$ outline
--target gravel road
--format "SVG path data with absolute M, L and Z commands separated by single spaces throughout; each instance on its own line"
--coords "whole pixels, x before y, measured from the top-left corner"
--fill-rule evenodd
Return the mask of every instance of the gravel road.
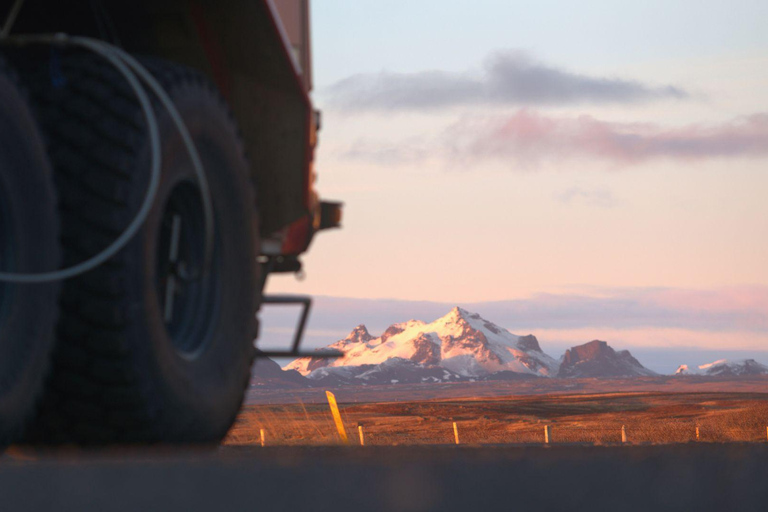
M 39 453 L 13 448 L 0 458 L 0 509 L 4 511 L 233 511 L 283 510 L 300 511 L 452 510 L 469 512 L 489 510 L 602 510 L 620 511 L 693 510 L 697 511 L 768 510 L 768 444 L 693 444 L 654 446 L 540 446 L 332 447 L 298 448 L 224 447 L 214 450 L 147 449 L 124 451 L 63 451 Z

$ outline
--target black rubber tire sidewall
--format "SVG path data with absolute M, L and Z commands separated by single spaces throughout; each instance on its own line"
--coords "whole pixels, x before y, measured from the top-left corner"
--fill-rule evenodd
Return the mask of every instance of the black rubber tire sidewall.
M 164 441 L 210 441 L 223 438 L 240 407 L 254 350 L 253 341 L 256 335 L 255 315 L 258 304 L 258 267 L 256 262 L 257 228 L 253 193 L 247 166 L 233 121 L 216 95 L 195 83 L 177 87 L 169 92 L 194 141 L 206 170 L 216 218 L 216 235 L 220 251 L 217 264 L 211 271 L 219 273 L 221 302 L 216 309 L 212 334 L 203 352 L 191 360 L 178 354 L 167 334 L 156 289 L 156 263 L 160 224 L 167 198 L 177 183 L 195 179 L 190 161 L 178 131 L 166 112 L 158 112 L 162 142 L 163 174 L 155 205 L 138 237 L 130 244 L 125 253 L 129 320 L 126 326 L 126 337 L 133 345 L 133 363 L 147 383 L 145 399 L 151 411 L 157 411 L 154 427 Z M 135 162 L 134 170 L 139 176 L 150 171 L 150 153 L 148 145 Z M 144 188 L 134 187 L 129 203 L 131 211 L 136 211 L 144 196 Z M 145 183 L 147 179 L 136 179 L 137 183 Z
M 0 189 L 0 213 L 5 212 L 5 221 L 12 233 L 14 254 L 14 272 L 36 273 L 56 270 L 59 264 L 58 219 L 51 170 L 39 130 L 23 95 L 0 61 Z M 5 291 L 5 313 L 0 316 L 0 433 L 0 443 L 14 440 L 33 411 L 48 370 L 57 315 L 58 283 L 36 284 L 16 284 L 0 283 Z

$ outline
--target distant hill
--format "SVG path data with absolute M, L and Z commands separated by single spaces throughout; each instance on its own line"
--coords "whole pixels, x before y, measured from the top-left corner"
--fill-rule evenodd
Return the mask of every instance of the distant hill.
M 257 359 L 252 368 L 249 386 L 252 389 L 275 389 L 306 388 L 311 387 L 312 382 L 297 372 L 292 370 L 283 370 L 277 363 L 270 359 L 265 357 L 261 357 Z
M 646 376 L 652 376 L 657 374 L 644 367 L 626 350 L 616 351 L 604 341 L 594 340 L 585 344 L 573 347 L 565 352 L 562 358 L 557 376 L 563 378 L 600 378 Z
M 753 359 L 732 360 L 722 359 L 714 362 L 694 367 L 690 367 L 687 365 L 682 365 L 676 370 L 676 375 L 727 376 L 745 376 L 768 375 L 768 366 L 759 363 Z

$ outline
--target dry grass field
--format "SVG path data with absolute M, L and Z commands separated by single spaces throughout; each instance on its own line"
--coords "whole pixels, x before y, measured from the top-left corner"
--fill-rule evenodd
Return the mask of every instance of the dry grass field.
M 698 442 L 767 442 L 768 393 L 750 392 L 605 392 L 598 393 L 526 395 L 499 397 L 459 398 L 356 403 L 340 403 L 341 414 L 351 441 L 358 444 L 358 425 L 362 425 L 366 445 L 426 445 L 454 443 L 453 421 L 457 423 L 461 444 L 509 444 L 544 443 L 544 426 L 551 426 L 551 443 L 617 444 L 622 442 L 622 426 L 624 426 L 627 444 L 655 444 L 697 442 L 696 430 L 698 426 Z M 307 403 L 298 398 L 293 404 L 246 405 L 225 442 L 231 445 L 260 444 L 260 429 L 264 429 L 266 445 L 318 445 L 339 443 L 328 404 L 321 401 Z

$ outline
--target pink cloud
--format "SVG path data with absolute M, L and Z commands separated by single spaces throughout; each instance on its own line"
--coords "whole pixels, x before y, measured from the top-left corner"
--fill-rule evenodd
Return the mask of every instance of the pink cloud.
M 761 113 L 735 119 L 729 122 L 715 125 L 691 125 L 675 128 L 668 128 L 648 123 L 621 123 L 602 121 L 586 115 L 573 118 L 551 117 L 527 110 L 521 110 L 506 118 L 463 120 L 447 130 L 444 140 L 456 157 L 468 159 L 508 159 L 526 162 L 577 157 L 587 157 L 623 163 L 637 163 L 656 158 L 683 159 L 691 160 L 724 157 L 768 157 L 768 114 Z

